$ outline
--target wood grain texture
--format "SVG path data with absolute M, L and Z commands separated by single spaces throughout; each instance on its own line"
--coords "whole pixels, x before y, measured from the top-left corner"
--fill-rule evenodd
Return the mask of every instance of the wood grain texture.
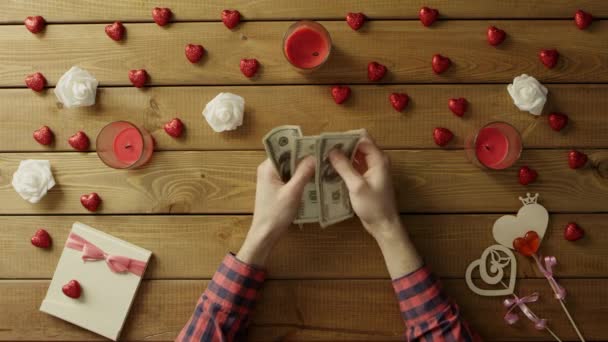
M 324 22 L 332 37 L 333 53 L 327 65 L 311 74 L 304 75 L 295 70 L 285 59 L 281 50 L 283 35 L 291 22 L 262 22 L 244 23 L 232 31 L 226 29 L 222 23 L 176 23 L 165 29 L 153 24 L 127 24 L 127 39 L 120 44 L 106 37 L 102 24 L 49 25 L 43 35 L 33 35 L 20 25 L 4 26 L 0 32 L 0 46 L 11 46 L 0 52 L 0 87 L 23 87 L 25 76 L 37 70 L 45 75 L 50 85 L 54 85 L 62 74 L 75 64 L 87 69 L 104 85 L 129 85 L 128 70 L 145 68 L 151 76 L 150 85 L 302 84 L 367 83 L 367 64 L 373 60 L 386 65 L 389 71 L 382 83 L 442 83 L 511 82 L 514 76 L 524 73 L 530 74 L 545 82 L 608 82 L 608 21 L 596 21 L 589 30 L 579 31 L 570 20 L 533 21 L 515 20 L 499 21 L 451 21 L 439 22 L 430 29 L 415 21 L 370 21 L 361 32 L 354 32 L 341 21 Z M 199 43 L 205 46 L 207 54 L 199 64 L 193 65 L 184 57 L 184 46 L 188 43 Z M 489 25 L 495 25 L 507 31 L 509 36 L 499 48 L 491 47 L 486 40 L 486 30 Z M 561 56 L 558 65 L 552 69 L 545 68 L 537 57 L 541 48 L 557 48 Z M 239 61 L 243 58 L 257 58 L 262 66 L 255 79 L 248 79 L 239 71 Z M 442 75 L 435 75 L 431 68 L 431 58 L 436 52 L 452 58 L 453 66 Z
M 539 118 L 520 111 L 513 104 L 505 85 L 389 85 L 380 87 L 372 85 L 352 86 L 353 96 L 343 105 L 336 105 L 330 95 L 330 87 L 321 85 L 301 86 L 170 87 L 155 87 L 143 92 L 134 88 L 100 88 L 96 106 L 61 110 L 51 89 L 39 96 L 28 89 L 7 89 L 0 91 L 0 103 L 5 109 L 0 114 L 0 151 L 74 151 L 67 142 L 68 137 L 82 129 L 93 139 L 107 123 L 118 120 L 127 120 L 143 126 L 153 134 L 159 150 L 262 150 L 261 139 L 271 129 L 279 125 L 299 124 L 307 135 L 365 127 L 381 147 L 394 149 L 415 148 L 438 148 L 431 138 L 434 127 L 448 127 L 460 136 L 472 134 L 484 124 L 494 121 L 507 121 L 521 131 L 526 148 L 608 148 L 608 118 L 604 110 L 608 107 L 608 85 L 548 85 L 549 97 L 544 113 L 556 111 L 569 114 L 568 128 L 559 133 L 550 129 L 545 116 Z M 213 132 L 201 115 L 202 109 L 217 93 L 226 91 L 244 96 L 246 102 L 244 125 L 234 132 L 220 134 Z M 186 124 L 186 133 L 181 139 L 175 139 L 164 133 L 163 124 L 177 116 Z M 55 145 L 49 147 L 38 144 L 31 136 L 41 125 L 48 125 L 55 132 Z M 391 92 L 407 92 L 411 100 L 407 109 L 401 113 L 395 111 L 387 100 Z M 447 101 L 454 97 L 466 97 L 469 102 L 469 109 L 462 120 L 449 111 Z M 460 139 L 449 148 L 463 147 L 463 139 Z
M 72 224 L 79 221 L 152 251 L 154 255 L 145 275 L 150 279 L 190 279 L 211 278 L 226 253 L 238 251 L 250 226 L 251 216 L 50 216 L 46 217 L 24 216 L 0 216 L 0 279 L 34 279 L 51 278 Z M 309 224 L 301 230 L 294 226 L 275 248 L 269 260 L 269 277 L 276 279 L 351 279 L 388 278 L 383 258 L 375 242 L 363 228 L 358 220 L 350 220 L 324 230 Z M 403 217 L 403 222 L 425 260 L 440 277 L 461 278 L 468 264 L 479 257 L 485 248 L 495 243 L 492 236 L 491 227 L 500 214 L 483 215 L 408 215 Z M 608 257 L 608 226 L 606 215 L 596 214 L 551 215 L 550 225 L 541 249 L 544 254 L 558 256 L 559 264 L 556 270 L 560 277 L 604 277 L 608 272 L 608 264 L 602 261 Z M 40 227 L 44 227 L 52 236 L 55 246 L 48 251 L 32 247 L 29 238 Z M 569 221 L 575 221 L 586 230 L 586 238 L 575 243 L 563 239 L 563 229 Z M 529 259 L 518 256 L 518 279 L 543 277 Z
M 229 3 L 219 0 L 206 1 L 186 0 L 163 0 L 162 6 L 171 8 L 174 13 L 174 21 L 187 21 L 206 20 L 219 21 L 221 11 L 228 7 L 240 10 L 244 20 L 311 19 L 341 19 L 349 12 L 363 11 L 370 19 L 417 19 L 421 3 L 413 1 L 383 0 L 368 1 L 364 0 L 335 0 L 330 2 L 319 0 L 260 0 L 256 1 L 234 0 Z M 5 4 L 0 15 L 0 23 L 21 23 L 26 16 L 37 14 L 43 15 L 49 22 L 105 22 L 117 20 L 128 21 L 151 21 L 151 11 L 153 7 L 161 5 L 158 1 L 147 0 L 127 1 L 116 0 L 100 2 L 93 0 L 49 0 L 45 1 L 25 0 L 12 0 Z M 592 13 L 597 18 L 608 16 L 608 6 L 604 1 L 582 0 L 538 0 L 534 1 L 516 0 L 427 0 L 424 5 L 440 9 L 441 18 L 457 19 L 461 18 L 571 18 L 576 9 L 581 8 Z
M 404 326 L 399 315 L 398 306 L 389 280 L 277 280 L 266 282 L 253 319 L 249 336 L 251 341 L 285 340 L 357 340 L 361 341 L 386 340 L 402 340 Z M 138 340 L 166 341 L 174 338 L 192 313 L 196 301 L 206 286 L 206 281 L 183 280 L 179 281 L 144 281 L 137 296 L 122 334 L 122 341 Z M 40 312 L 38 308 L 47 290 L 48 281 L 20 281 L 0 281 L 0 307 L 9 309 L 0 311 L 0 340 L 100 340 L 92 333 Z M 446 290 L 462 308 L 462 312 L 476 330 L 486 339 L 541 341 L 547 340 L 547 335 L 535 330 L 532 324 L 523 319 L 513 328 L 506 326 L 502 318 L 504 311 L 501 298 L 479 297 L 469 291 L 462 279 L 443 281 Z M 605 335 L 604 318 L 608 309 L 608 281 L 604 279 L 593 280 L 589 279 L 574 280 L 562 278 L 561 282 L 568 290 L 568 306 L 588 340 L 602 340 Z M 551 328 L 566 341 L 575 340 L 576 336 L 570 326 L 560 306 L 553 298 L 549 287 L 545 280 L 519 280 L 518 292 L 525 295 L 537 290 L 541 294 L 540 301 L 532 305 L 532 309 L 541 317 L 548 318 Z
M 87 213 L 79 201 L 80 195 L 91 192 L 98 192 L 104 201 L 97 212 L 102 214 L 125 213 L 252 213 L 255 187 L 255 169 L 265 159 L 265 153 L 256 151 L 223 152 L 157 152 L 149 165 L 141 170 L 127 171 L 114 170 L 104 166 L 95 153 L 0 153 L 0 214 L 50 214 Z M 430 150 L 389 150 L 400 211 L 405 212 L 426 212 L 441 213 L 464 212 L 513 212 L 521 206 L 517 198 L 526 192 L 540 192 L 542 204 L 554 212 L 605 212 L 608 199 L 608 153 L 604 150 L 587 150 L 590 160 L 586 168 L 572 171 L 567 165 L 567 150 L 527 150 L 515 167 L 506 170 L 490 172 L 480 169 L 469 163 L 461 150 L 442 151 Z M 11 186 L 12 175 L 22 159 L 50 159 L 57 184 L 40 203 L 33 205 L 21 199 Z M 539 172 L 539 180 L 528 187 L 521 186 L 517 181 L 517 170 L 520 165 L 529 165 Z

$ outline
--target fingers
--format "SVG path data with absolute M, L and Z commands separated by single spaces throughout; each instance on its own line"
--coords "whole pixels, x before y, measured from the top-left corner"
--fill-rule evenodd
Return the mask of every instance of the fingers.
M 349 190 L 349 191 L 354 192 L 362 186 L 365 182 L 361 176 L 353 167 L 350 160 L 339 150 L 332 150 L 329 154 L 329 159 L 336 172 L 341 176 Z
M 258 166 L 257 171 L 257 175 L 258 179 L 273 180 L 279 180 L 280 182 L 280 178 L 278 173 L 275 168 L 273 162 L 268 158 L 265 160 Z
M 291 179 L 287 182 L 286 186 L 290 191 L 294 191 L 301 192 L 306 184 L 310 181 L 315 172 L 315 160 L 312 156 L 308 156 L 300 161 Z
M 365 160 L 369 168 L 384 163 L 385 159 L 384 153 L 377 147 L 373 141 L 369 136 L 363 136 L 360 140 L 356 149 L 360 152 L 365 156 Z

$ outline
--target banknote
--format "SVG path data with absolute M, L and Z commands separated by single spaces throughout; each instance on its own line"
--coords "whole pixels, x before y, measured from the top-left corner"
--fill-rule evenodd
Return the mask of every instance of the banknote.
M 281 179 L 286 183 L 291 177 L 291 160 L 292 148 L 295 138 L 302 136 L 300 126 L 286 125 L 273 128 L 263 139 L 263 143 L 269 158 L 270 158 L 279 174 Z
M 315 178 L 313 177 L 309 183 L 304 188 L 298 213 L 294 223 L 299 224 L 317 222 L 319 221 L 319 206 Z M 296 137 L 292 146 L 291 163 L 291 173 L 295 172 L 298 163 L 304 158 L 308 156 L 316 157 L 316 148 L 319 136 Z
M 356 150 L 357 144 L 363 132 L 362 130 L 356 130 L 343 133 L 325 133 L 320 135 L 316 147 L 316 170 L 315 179 L 317 190 L 317 195 L 319 206 L 319 224 L 323 227 L 348 219 L 354 215 L 350 202 L 349 194 L 346 185 L 342 179 L 332 166 L 328 159 L 329 152 L 334 149 L 340 149 L 348 158 L 352 159 Z

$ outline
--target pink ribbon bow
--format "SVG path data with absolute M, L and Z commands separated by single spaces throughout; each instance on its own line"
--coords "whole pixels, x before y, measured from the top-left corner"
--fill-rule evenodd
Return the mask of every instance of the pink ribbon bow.
M 66 247 L 76 250 L 82 251 L 82 259 L 85 261 L 90 261 L 105 260 L 110 270 L 116 273 L 120 273 L 129 272 L 141 277 L 145 270 L 147 263 L 142 261 L 129 258 L 124 256 L 112 255 L 106 253 L 96 246 L 75 233 L 70 233 L 70 234 L 66 243 Z
M 512 311 L 516 308 L 519 307 L 523 314 L 534 323 L 537 330 L 542 330 L 546 328 L 546 320 L 540 318 L 535 314 L 532 311 L 526 304 L 535 302 L 539 299 L 539 295 L 536 291 L 530 295 L 520 298 L 514 294 L 513 295 L 514 298 L 508 298 L 503 301 L 503 304 L 508 310 L 504 317 L 505 321 L 510 325 L 514 324 L 519 320 L 519 316 Z
M 557 265 L 557 260 L 555 256 L 547 256 L 543 258 L 543 260 L 545 265 L 543 266 L 539 259 L 535 257 L 535 260 L 539 269 L 549 282 L 555 294 L 555 298 L 560 300 L 566 298 L 566 291 L 564 287 L 558 284 L 556 280 L 553 275 L 552 268 Z

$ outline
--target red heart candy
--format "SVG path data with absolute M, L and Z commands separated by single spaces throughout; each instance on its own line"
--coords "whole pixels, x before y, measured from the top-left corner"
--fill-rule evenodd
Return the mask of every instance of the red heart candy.
M 409 102 L 409 97 L 407 94 L 403 93 L 391 93 L 389 97 L 389 102 L 390 100 L 391 104 L 396 111 L 400 112 L 407 107 L 407 106 Z
M 183 132 L 184 129 L 184 125 L 182 121 L 178 118 L 174 118 L 174 119 L 164 125 L 164 129 L 167 134 L 173 137 L 177 138 L 181 136 Z
M 49 127 L 47 126 L 43 126 L 38 129 L 38 130 L 34 131 L 33 136 L 33 137 L 39 144 L 44 145 L 48 145 L 52 144 L 53 140 L 53 133 Z
M 152 16 L 154 21 L 160 26 L 164 26 L 168 24 L 172 16 L 172 11 L 168 8 L 163 8 L 155 7 L 152 12 Z
M 451 100 L 450 98 L 448 105 L 450 110 L 456 115 L 460 117 L 462 117 L 466 111 L 468 106 L 468 101 L 464 98 L 452 98 Z
M 349 97 L 351 93 L 351 91 L 350 87 L 346 86 L 333 86 L 331 89 L 331 94 L 336 104 L 341 104 L 346 101 Z
M 496 26 L 489 26 L 487 32 L 487 40 L 490 45 L 495 46 L 499 45 L 503 42 L 506 37 L 506 35 L 505 31 L 495 27 Z
M 574 222 L 569 222 L 571 223 L 568 223 L 564 231 L 564 238 L 569 241 L 575 241 L 581 239 L 584 235 L 584 231 L 578 224 Z
M 439 13 L 437 9 L 430 8 L 425 6 L 420 9 L 419 14 L 419 18 L 422 24 L 427 27 L 431 25 L 437 20 Z
M 254 76 L 257 72 L 259 67 L 259 62 L 255 59 L 241 59 L 240 64 L 240 69 L 243 74 L 247 77 L 250 78 Z
M 26 86 L 34 91 L 39 92 L 40 92 L 45 89 L 44 88 L 46 84 L 46 80 L 44 76 L 40 72 L 36 72 L 36 73 L 29 75 L 25 78 L 25 82 Z
M 223 10 L 221 14 L 222 21 L 227 28 L 231 29 L 237 26 L 240 22 L 240 12 L 237 10 Z
M 540 60 L 547 68 L 552 69 L 557 64 L 559 56 L 559 52 L 555 49 L 542 49 L 539 53 L 539 58 Z
M 67 284 L 63 285 L 62 290 L 63 293 L 67 296 L 76 299 L 80 297 L 82 292 L 82 288 L 77 280 L 70 280 Z
M 573 150 L 569 152 L 568 157 L 568 163 L 570 168 L 573 169 L 578 169 L 584 167 L 588 160 L 588 156 L 584 153 L 579 151 Z
M 560 113 L 551 113 L 548 117 L 549 124 L 551 128 L 555 131 L 560 131 L 567 125 L 568 121 L 568 116 L 564 114 Z
M 575 13 L 574 20 L 577 27 L 581 30 L 585 29 L 586 28 L 591 24 L 593 20 L 593 16 L 591 14 L 579 9 Z
M 437 145 L 442 147 L 446 145 L 453 139 L 454 135 L 449 129 L 440 127 L 438 127 L 434 129 L 433 136 L 434 140 Z
M 35 34 L 40 32 L 45 28 L 46 24 L 45 19 L 41 16 L 28 16 L 24 21 L 24 23 L 26 27 L 30 32 Z
M 523 255 L 527 256 L 531 256 L 536 253 L 540 245 L 540 238 L 538 234 L 534 231 L 528 231 L 523 238 L 521 237 L 514 239 L 513 244 L 514 249 Z
M 84 151 L 88 150 L 90 145 L 90 141 L 88 137 L 83 131 L 79 131 L 68 139 L 68 143 L 75 149 L 79 151 Z
M 40 248 L 49 248 L 52 242 L 52 239 L 49 233 L 44 229 L 38 229 L 32 237 L 31 240 L 32 245 L 33 245 Z
M 432 68 L 433 70 L 436 74 L 440 74 L 446 71 L 451 65 L 451 60 L 447 57 L 445 57 L 439 54 L 435 54 L 432 59 Z
M 97 193 L 93 192 L 93 193 L 82 195 L 80 198 L 81 204 L 88 210 L 92 212 L 95 212 L 98 208 L 102 201 L 100 197 Z
M 366 18 L 364 14 L 362 13 L 355 13 L 349 12 L 346 17 L 346 20 L 349 26 L 355 31 L 362 27 L 365 22 Z
M 206 51 L 202 45 L 188 44 L 187 44 L 185 48 L 185 54 L 187 59 L 192 63 L 196 63 L 200 61 Z
M 385 66 L 376 62 L 370 62 L 368 65 L 368 79 L 371 81 L 378 81 L 383 78 L 386 73 L 387 69 Z
M 143 87 L 148 80 L 148 75 L 145 69 L 137 69 L 135 70 L 130 70 L 128 74 L 129 79 L 134 86 L 138 88 L 139 88 Z
M 122 40 L 126 31 L 125 27 L 123 25 L 120 21 L 115 21 L 114 23 L 106 26 L 105 28 L 105 32 L 111 39 L 115 41 L 119 41 Z
M 523 185 L 527 185 L 534 182 L 538 176 L 538 173 L 534 170 L 528 167 L 528 166 L 524 166 L 520 168 L 518 175 L 519 179 L 519 183 Z

